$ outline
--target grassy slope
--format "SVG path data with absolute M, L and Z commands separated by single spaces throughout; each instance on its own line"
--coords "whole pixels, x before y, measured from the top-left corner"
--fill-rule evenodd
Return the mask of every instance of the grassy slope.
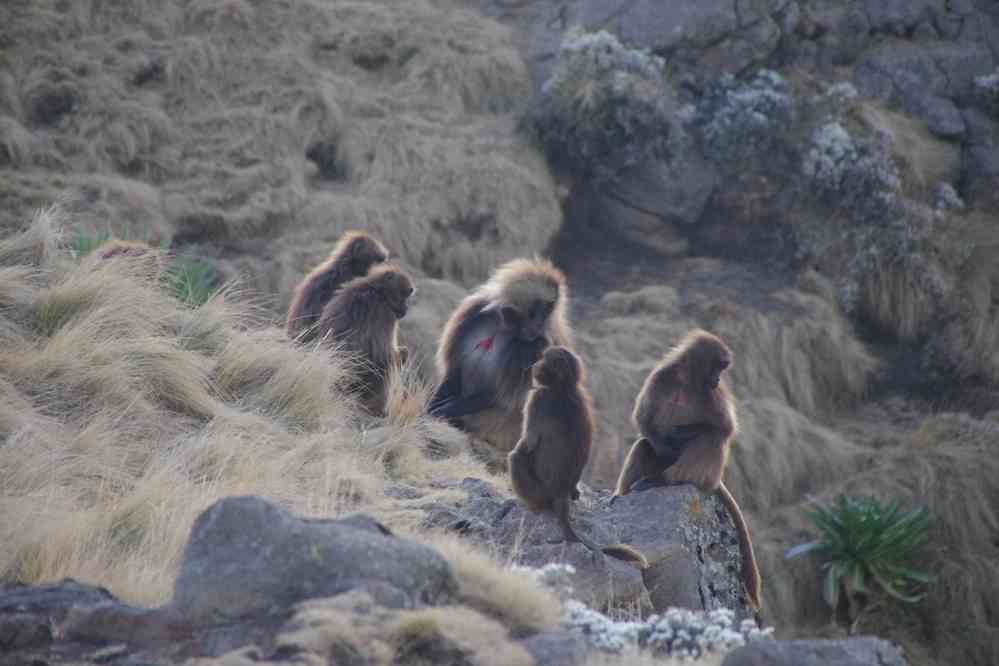
M 7 239 L 0 257 L 3 356 L 0 368 L 1 571 L 30 581 L 72 575 L 104 583 L 130 601 L 152 603 L 165 598 L 185 531 L 198 510 L 225 493 L 258 492 L 313 516 L 363 507 L 401 530 L 415 526 L 434 478 L 484 474 L 462 451 L 457 435 L 419 417 L 419 399 L 397 397 L 387 422 L 363 423 L 333 387 L 345 369 L 342 358 L 290 348 L 272 326 L 297 278 L 348 228 L 363 227 L 382 235 L 419 279 L 419 302 L 406 323 L 406 342 L 425 365 L 405 381 L 417 396 L 442 319 L 464 291 L 504 258 L 543 250 L 561 221 L 554 186 L 540 157 L 512 136 L 512 113 L 529 89 L 525 69 L 506 32 L 496 24 L 440 3 L 205 0 L 186 2 L 12 1 L 0 7 L 0 229 Z M 997 437 L 987 422 L 975 422 L 958 438 L 947 415 L 895 427 L 849 415 L 865 403 L 865 378 L 876 365 L 814 277 L 776 291 L 765 302 L 745 301 L 746 278 L 722 262 L 684 260 L 665 286 L 606 285 L 617 292 L 588 304 L 580 336 L 603 426 L 595 478 L 611 479 L 632 431 L 627 420 L 632 395 L 664 346 L 690 325 L 709 326 L 729 338 L 740 357 L 734 375 L 743 427 L 728 478 L 750 517 L 763 561 L 769 619 L 787 633 L 812 632 L 825 621 L 808 562 L 784 565 L 779 552 L 801 536 L 800 504 L 806 495 L 850 491 L 885 492 L 928 504 L 939 520 L 933 566 L 949 574 L 918 614 L 879 617 L 873 628 L 910 643 L 985 660 L 999 651 L 993 538 L 999 524 L 994 468 L 981 453 Z M 66 235 L 106 230 L 131 238 L 171 241 L 214 257 L 227 276 L 241 275 L 253 308 L 231 293 L 194 312 L 183 309 L 148 285 L 121 280 L 122 267 L 94 272 L 73 268 L 57 239 L 61 224 Z M 970 350 L 969 361 L 994 357 L 997 324 L 987 316 L 997 280 L 974 276 L 968 307 L 984 313 L 954 346 Z M 871 306 L 904 328 L 917 305 L 906 302 L 905 280 L 887 280 Z M 40 218 L 26 236 L 13 236 L 32 208 L 58 198 L 71 215 Z M 422 488 L 419 501 L 389 501 L 381 491 L 395 481 Z M 429 463 L 420 451 L 432 438 L 454 453 L 446 461 Z M 705 291 L 699 278 L 730 272 L 734 288 Z

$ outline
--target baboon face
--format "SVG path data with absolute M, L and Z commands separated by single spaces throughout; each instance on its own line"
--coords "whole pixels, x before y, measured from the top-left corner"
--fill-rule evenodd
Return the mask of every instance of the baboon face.
M 398 319 L 404 318 L 408 311 L 408 300 L 416 291 L 410 279 L 405 274 L 395 271 L 385 273 L 381 282 L 382 291 L 386 302 Z
M 732 353 L 722 341 L 713 337 L 706 337 L 698 342 L 696 349 L 697 367 L 707 387 L 712 390 L 718 387 L 722 374 L 732 365 Z
M 577 356 L 564 347 L 549 347 L 543 354 L 541 359 L 533 366 L 533 377 L 536 383 L 543 386 L 550 386 L 563 383 L 576 384 L 580 379 L 582 374 L 580 361 Z
M 388 251 L 379 243 L 373 239 L 367 236 L 360 236 L 353 241 L 351 248 L 351 260 L 352 268 L 355 274 L 362 275 L 366 273 L 374 265 L 385 262 L 388 258 Z
M 500 309 L 500 313 L 504 327 L 512 331 L 517 338 L 531 343 L 543 335 L 548 324 L 548 320 L 555 308 L 555 300 L 537 298 L 531 301 L 526 312 L 523 312 L 513 305 L 503 305 Z

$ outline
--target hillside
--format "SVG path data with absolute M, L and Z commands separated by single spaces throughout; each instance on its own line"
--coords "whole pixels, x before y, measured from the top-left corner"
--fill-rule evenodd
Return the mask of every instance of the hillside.
M 999 474 L 989 453 L 999 441 L 999 167 L 998 16 L 993 2 L 830 3 L 811 0 L 758 3 L 685 3 L 659 15 L 644 1 L 606 11 L 599 2 L 378 2 L 210 0 L 123 2 L 9 1 L 0 6 L 0 340 L 0 471 L 0 577 L 35 583 L 72 576 L 101 584 L 130 603 L 160 603 L 168 594 L 188 528 L 200 511 L 227 494 L 260 494 L 310 517 L 363 509 L 401 532 L 419 532 L 426 504 L 462 499 L 439 482 L 489 476 L 466 452 L 461 434 L 421 415 L 438 334 L 450 309 L 502 260 L 545 253 L 569 274 L 573 322 L 598 410 L 600 437 L 586 479 L 597 488 L 611 485 L 633 436 L 629 410 L 643 378 L 666 348 L 693 326 L 724 336 L 736 353 L 733 377 L 741 425 L 726 480 L 749 518 L 764 574 L 766 619 L 784 637 L 831 633 L 814 561 L 784 562 L 783 550 L 805 539 L 807 500 L 849 492 L 927 505 L 934 520 L 928 566 L 942 580 L 919 606 L 872 611 L 861 629 L 903 643 L 910 664 L 993 663 L 999 656 Z M 417 281 L 418 295 L 401 335 L 416 357 L 385 421 L 365 421 L 337 388 L 345 361 L 321 350 L 299 350 L 283 339 L 279 324 L 293 287 L 347 229 L 365 229 L 383 239 Z M 658 111 L 649 136 L 670 138 L 662 151 L 626 161 L 607 184 L 524 128 L 550 108 L 540 83 L 558 71 L 563 29 L 576 24 L 609 31 L 664 58 L 667 78 L 650 93 Z M 198 309 L 183 308 L 138 277 L 94 268 L 72 252 L 107 234 L 159 244 L 210 266 L 227 290 Z M 420 489 L 414 500 L 392 497 L 395 484 Z M 430 445 L 448 452 L 441 461 L 421 454 Z

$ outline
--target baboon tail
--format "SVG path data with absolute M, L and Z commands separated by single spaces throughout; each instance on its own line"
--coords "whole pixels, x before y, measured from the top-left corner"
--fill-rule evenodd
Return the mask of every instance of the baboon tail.
M 739 540 L 742 562 L 742 569 L 744 584 L 754 611 L 759 612 L 761 606 L 760 599 L 762 583 L 754 552 L 752 543 L 747 524 L 737 503 L 725 485 L 721 482 L 716 490 L 725 505 L 739 534 Z
M 599 546 L 590 540 L 577 534 L 571 525 L 569 514 L 569 501 L 562 501 L 558 503 L 557 511 L 560 523 L 566 540 L 579 542 L 592 551 L 599 552 L 623 561 L 635 563 L 642 569 L 648 568 L 649 564 L 646 557 L 638 550 L 626 544 L 617 544 L 606 546 Z
M 607 555 L 626 562 L 631 562 L 637 564 L 640 569 L 646 569 L 650 566 L 647 558 L 638 550 L 631 546 L 626 544 L 615 544 L 601 548 L 602 552 Z

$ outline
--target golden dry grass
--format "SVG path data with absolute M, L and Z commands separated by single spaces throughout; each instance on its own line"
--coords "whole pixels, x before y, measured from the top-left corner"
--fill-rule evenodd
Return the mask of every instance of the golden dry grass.
M 139 260 L 118 259 L 100 264 L 75 262 L 60 245 L 62 220 L 57 208 L 42 212 L 25 232 L 0 241 L 4 288 L 0 295 L 5 324 L 0 362 L 0 509 L 0 576 L 29 583 L 71 576 L 104 585 L 127 601 L 152 605 L 168 598 L 180 553 L 195 515 L 222 496 L 250 493 L 269 497 L 305 515 L 331 515 L 361 507 L 405 528 L 414 523 L 405 506 L 394 506 L 382 491 L 388 483 L 404 483 L 430 493 L 429 483 L 485 474 L 466 452 L 460 432 L 420 414 L 429 387 L 408 367 L 394 380 L 387 418 L 362 419 L 351 399 L 336 390 L 349 366 L 337 353 L 294 345 L 229 289 L 198 309 L 185 306 L 160 287 Z
M 851 105 L 848 115 L 849 124 L 863 134 L 878 134 L 886 140 L 892 157 L 899 167 L 905 193 L 912 196 L 927 195 L 939 182 L 952 182 L 958 177 L 961 159 L 959 145 L 935 137 L 930 133 L 923 122 L 900 113 L 886 109 L 877 103 L 867 99 L 857 101 Z
M 830 469 L 828 485 L 813 496 L 828 500 L 840 492 L 858 496 L 894 497 L 907 505 L 922 504 L 929 509 L 932 522 L 931 541 L 923 567 L 940 577 L 926 601 L 913 609 L 882 609 L 865 620 L 860 629 L 930 648 L 935 657 L 917 663 L 976 663 L 990 663 L 999 652 L 999 634 L 993 622 L 999 610 L 995 589 L 999 563 L 991 554 L 999 524 L 999 489 L 994 481 L 999 473 L 999 464 L 990 453 L 999 437 L 999 426 L 960 415 L 942 414 L 928 417 L 900 446 L 867 457 L 864 468 L 845 476 Z M 796 626 L 799 633 L 820 627 L 830 620 L 829 610 L 822 604 L 816 562 L 809 560 L 783 563 L 782 550 L 805 539 L 806 522 L 799 505 L 779 511 L 756 539 L 762 545 L 760 558 L 763 568 L 783 571 L 781 584 L 764 586 L 769 619 L 779 625 Z
M 226 277 L 249 276 L 248 286 L 284 301 L 307 266 L 320 261 L 345 229 L 362 228 L 392 241 L 402 260 L 427 274 L 469 284 L 484 278 L 490 265 L 545 246 L 562 221 L 554 186 L 542 157 L 512 133 L 513 113 L 530 92 L 528 73 L 507 29 L 454 3 L 419 0 L 401 4 L 385 0 L 274 2 L 262 6 L 226 0 L 207 0 L 178 6 L 151 0 L 125 5 L 87 0 L 65 7 L 55 0 L 5 4 L 0 13 L 18 58 L 4 60 L 0 82 L 0 165 L 18 169 L 0 182 L 0 230 L 14 230 L 30 209 L 63 198 L 75 213 L 76 231 L 105 231 L 122 238 L 213 243 L 251 243 L 238 255 L 219 258 Z

